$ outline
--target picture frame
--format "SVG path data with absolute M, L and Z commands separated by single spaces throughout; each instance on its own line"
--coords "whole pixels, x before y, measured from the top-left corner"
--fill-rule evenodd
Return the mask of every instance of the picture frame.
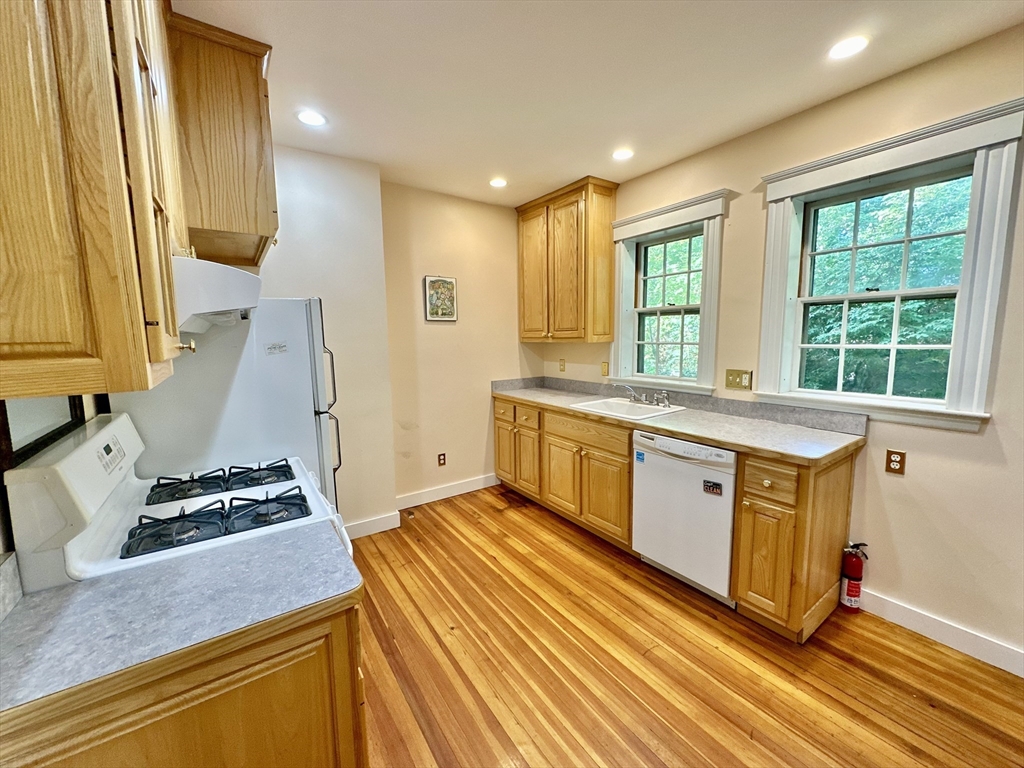
M 428 275 L 423 277 L 425 320 L 429 322 L 456 322 L 458 318 L 457 301 L 457 278 L 434 275 Z

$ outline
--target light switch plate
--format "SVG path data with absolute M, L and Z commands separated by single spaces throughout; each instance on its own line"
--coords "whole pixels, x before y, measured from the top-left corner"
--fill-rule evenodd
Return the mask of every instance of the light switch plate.
M 566 364 L 565 359 L 559 359 L 559 371 L 563 373 L 566 369 Z
M 752 371 L 736 369 L 727 369 L 726 374 L 726 388 L 732 389 L 752 390 Z
M 601 376 L 609 376 L 609 362 L 602 362 L 601 367 Z
M 906 451 L 900 451 L 887 449 L 886 456 L 886 472 L 895 474 L 904 475 L 906 466 Z

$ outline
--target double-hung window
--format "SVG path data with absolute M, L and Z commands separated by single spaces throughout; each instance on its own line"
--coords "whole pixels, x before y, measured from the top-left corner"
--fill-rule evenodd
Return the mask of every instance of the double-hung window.
M 636 330 L 635 373 L 640 376 L 695 380 L 698 372 L 703 268 L 703 228 L 687 234 L 654 243 L 636 245 L 641 252 L 637 259 L 638 278 L 636 282 Z
M 1024 98 L 767 176 L 768 219 L 757 395 L 769 402 L 862 412 L 879 419 L 962 430 L 977 430 L 987 417 L 989 381 L 997 330 L 1001 285 L 1008 262 L 1013 201 L 1019 184 L 1017 155 L 1024 124 Z
M 613 368 L 610 381 L 708 395 L 713 391 L 716 324 L 722 236 L 728 190 L 724 189 L 614 222 L 613 227 L 619 268 L 616 340 L 612 348 Z
M 912 398 L 941 402 L 945 398 L 971 196 L 972 173 L 969 167 L 965 172 L 816 203 L 805 210 L 804 254 L 799 302 L 801 322 L 798 389 Z

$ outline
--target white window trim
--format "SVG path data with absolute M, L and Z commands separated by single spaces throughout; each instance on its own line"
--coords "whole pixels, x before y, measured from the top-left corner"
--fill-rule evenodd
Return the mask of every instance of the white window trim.
M 711 396 L 714 391 L 715 359 L 723 226 L 729 189 L 721 189 L 707 194 L 614 222 L 613 231 L 617 255 L 616 327 L 615 340 L 612 344 L 610 382 Z M 634 362 L 637 313 L 634 305 L 637 246 L 648 241 L 671 236 L 689 229 L 703 221 L 704 251 L 697 380 L 681 380 L 635 375 Z
M 758 399 L 769 402 L 863 413 L 874 419 L 974 432 L 991 416 L 987 411 L 992 356 L 1001 285 L 1009 262 L 1009 237 L 1019 140 L 1024 132 L 1024 99 L 1020 99 L 767 177 L 768 214 Z M 866 186 L 865 177 L 900 171 L 923 163 L 936 162 L 973 152 L 974 156 L 972 195 L 946 401 L 939 404 L 897 398 L 794 391 L 794 354 L 799 323 L 797 293 L 800 270 L 804 202 L 821 196 L 821 189 L 845 185 Z

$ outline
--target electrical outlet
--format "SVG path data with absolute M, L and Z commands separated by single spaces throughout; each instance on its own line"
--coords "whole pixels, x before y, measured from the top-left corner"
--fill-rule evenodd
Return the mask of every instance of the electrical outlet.
M 566 362 L 564 358 L 563 359 L 559 359 L 559 371 L 563 373 L 566 369 Z
M 439 453 L 437 457 L 438 466 L 442 467 L 446 465 L 446 453 Z
M 901 475 L 905 475 L 906 455 L 906 451 L 900 451 L 888 449 L 886 453 L 886 464 L 885 468 L 886 472 Z
M 752 387 L 752 371 L 736 369 L 727 369 L 726 374 L 726 388 L 731 389 L 737 389 L 750 390 Z
M 609 376 L 609 362 L 602 362 L 601 367 L 601 376 Z

